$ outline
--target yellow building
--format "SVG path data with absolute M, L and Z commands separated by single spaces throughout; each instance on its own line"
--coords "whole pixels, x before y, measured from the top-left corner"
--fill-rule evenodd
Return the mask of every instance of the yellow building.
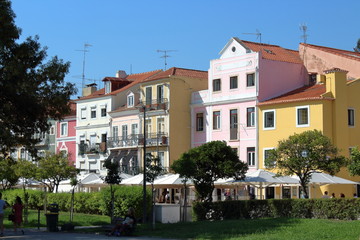
M 360 79 L 348 81 L 346 76 L 347 72 L 339 69 L 333 69 L 325 71 L 325 75 L 317 75 L 317 84 L 309 86 L 305 86 L 283 95 L 260 103 L 258 104 L 259 124 L 259 167 L 265 169 L 264 162 L 267 151 L 277 147 L 279 141 L 286 139 L 292 134 L 316 129 L 322 131 L 323 134 L 330 138 L 340 151 L 340 155 L 349 157 L 350 149 L 354 147 L 359 147 L 360 143 L 360 120 L 359 116 L 360 108 Z M 346 197 L 352 197 L 355 192 L 360 193 L 359 185 L 336 185 L 332 185 L 314 186 L 310 186 L 310 197 L 314 198 L 322 196 L 322 194 L 326 189 L 330 194 L 334 192 L 337 198 L 340 193 L 344 193 Z M 275 195 L 288 197 L 295 198 L 299 196 L 299 192 L 297 187 L 288 187 L 280 189 L 276 189 Z M 359 182 L 360 177 L 351 177 L 345 168 L 336 175 L 340 177 Z
M 193 70 L 180 68 L 171 68 L 149 78 L 142 82 L 140 89 L 140 99 L 141 103 L 144 107 L 140 116 L 142 133 L 144 130 L 144 110 L 145 108 L 146 149 L 146 153 L 159 157 L 163 166 L 169 168 L 174 160 L 178 159 L 182 153 L 189 150 L 191 145 L 191 126 L 190 105 L 192 92 L 206 89 L 208 74 L 206 71 Z

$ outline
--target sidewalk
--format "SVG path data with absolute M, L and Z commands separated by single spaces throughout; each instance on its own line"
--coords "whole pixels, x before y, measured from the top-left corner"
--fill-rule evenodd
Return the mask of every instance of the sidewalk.
M 43 229 L 37 230 L 39 229 L 30 229 L 24 228 L 25 234 L 22 236 L 21 231 L 16 233 L 11 229 L 6 229 L 3 237 L 0 237 L 0 239 L 19 240 L 69 240 L 73 239 L 76 240 L 108 240 L 112 239 L 127 240 L 175 240 L 173 239 L 166 239 L 147 237 L 134 236 L 132 237 L 109 237 L 104 235 L 96 234 L 71 233 L 69 232 L 48 232 Z

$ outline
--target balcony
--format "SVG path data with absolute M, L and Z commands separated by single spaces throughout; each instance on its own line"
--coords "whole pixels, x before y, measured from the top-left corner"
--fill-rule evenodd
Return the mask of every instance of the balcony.
M 168 110 L 168 99 L 166 98 L 162 98 L 158 99 L 154 99 L 150 101 L 140 101 L 139 105 L 138 106 L 144 106 L 146 111 L 164 110 Z M 142 107 L 140 109 L 141 112 L 145 111 L 144 110 L 144 108 Z
M 101 142 L 103 143 L 89 144 L 79 144 L 79 155 L 90 154 L 102 154 L 106 153 L 107 148 L 106 147 L 106 142 Z
M 143 134 L 130 134 L 132 135 L 117 137 L 111 137 L 107 138 L 107 148 L 130 148 L 134 147 L 134 148 L 143 146 L 144 144 L 144 139 Z M 168 145 L 168 138 L 167 133 L 154 133 L 146 134 L 146 145 L 149 146 L 157 146 Z

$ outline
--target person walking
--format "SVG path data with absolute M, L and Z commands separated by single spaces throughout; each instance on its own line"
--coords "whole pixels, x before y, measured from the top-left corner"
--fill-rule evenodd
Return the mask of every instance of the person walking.
M 14 227 L 14 232 L 17 232 L 17 228 L 20 228 L 22 224 L 22 217 L 23 207 L 21 198 L 18 196 L 17 195 L 15 203 L 12 208 L 13 209 L 14 217 L 13 221 Z M 24 234 L 24 232 L 25 231 L 21 230 L 22 234 Z
M 1 230 L 0 235 L 1 238 L 4 234 L 4 226 L 3 222 L 4 218 L 4 210 L 7 206 L 7 205 L 6 201 L 2 199 L 2 194 L 0 191 L 0 232 Z

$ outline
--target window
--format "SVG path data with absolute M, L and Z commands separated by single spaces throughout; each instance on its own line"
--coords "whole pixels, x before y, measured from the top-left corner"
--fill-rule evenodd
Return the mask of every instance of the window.
M 263 155 L 264 153 L 263 157 L 264 155 L 264 167 L 266 167 L 265 163 L 266 159 L 268 159 L 270 155 L 270 154 L 274 148 L 268 148 L 264 149 Z
M 163 85 L 158 85 L 157 88 L 157 103 L 162 103 L 164 102 Z
M 51 126 L 50 131 L 50 135 L 54 135 L 55 133 L 55 127 L 53 126 Z
M 107 133 L 103 133 L 102 135 L 101 133 L 101 142 L 107 142 Z
M 247 127 L 254 127 L 255 125 L 255 107 L 251 107 L 247 108 Z
M 138 124 L 132 124 L 131 127 L 132 127 L 131 132 L 131 134 L 136 135 L 134 134 L 138 134 Z
M 214 111 L 213 114 L 213 129 L 215 130 L 220 129 L 220 111 Z
M 147 87 L 146 90 L 146 104 L 148 105 L 152 103 L 152 89 L 151 87 Z
M 230 89 L 234 89 L 238 88 L 238 77 L 236 76 L 232 76 L 234 77 L 230 77 Z
M 96 108 L 91 108 L 91 118 L 96 118 Z
M 127 138 L 128 134 L 128 126 L 126 125 L 122 125 L 122 138 L 125 139 Z
M 116 138 L 117 140 L 119 135 L 118 132 L 118 126 L 113 126 L 113 129 L 112 134 L 114 141 Z
M 165 156 L 164 152 L 158 152 L 158 157 L 160 161 L 159 162 L 162 167 L 166 166 L 165 165 Z
M 245 86 L 250 87 L 255 86 L 255 74 L 253 73 L 249 74 L 247 74 L 247 85 Z
M 233 109 L 231 110 L 230 111 L 230 140 L 234 140 L 238 139 L 238 113 L 237 109 Z
M 106 107 L 102 107 L 101 110 L 101 117 L 106 117 L 106 112 L 107 114 Z
M 220 91 L 221 89 L 221 79 L 214 79 L 213 82 L 213 91 L 215 92 L 216 91 Z
M 133 107 L 134 105 L 134 95 L 129 95 L 127 98 L 127 106 L 129 107 Z
M 60 136 L 67 136 L 68 134 L 68 124 L 67 122 L 65 123 L 61 123 L 60 129 L 61 133 L 60 131 Z
M 105 84 L 105 94 L 107 94 L 111 92 L 111 82 L 110 81 L 106 81 Z
M 264 129 L 275 129 L 275 111 L 273 110 L 267 110 L 269 111 L 264 111 Z
M 196 131 L 203 131 L 204 129 L 204 118 L 203 113 L 197 113 L 196 116 Z
M 81 111 L 81 119 L 86 119 L 86 108 L 82 108 Z
M 165 123 L 164 118 L 158 118 L 157 121 L 157 132 L 163 134 L 165 131 Z
M 297 121 L 296 126 L 299 127 L 304 127 L 309 126 L 309 108 L 308 106 L 298 107 L 296 109 Z
M 247 150 L 247 162 L 249 166 L 255 166 L 255 147 L 248 147 Z
M 355 117 L 354 113 L 355 115 L 355 110 L 353 109 L 348 109 L 348 126 L 354 126 L 355 124 Z

